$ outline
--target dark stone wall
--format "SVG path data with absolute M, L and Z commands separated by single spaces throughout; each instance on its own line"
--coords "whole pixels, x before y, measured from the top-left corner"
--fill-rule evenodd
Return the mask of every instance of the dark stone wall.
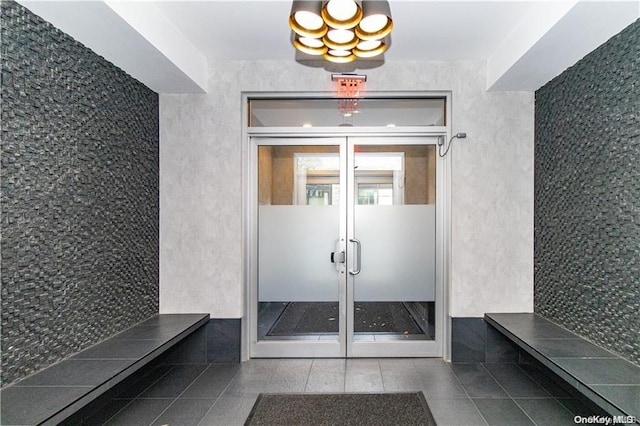
M 2 385 L 8 384 L 157 313 L 158 309 L 159 249 L 159 168 L 158 95 L 82 45 L 14 2 L 1 1 L 1 80 L 1 267 Z
M 640 20 L 631 25 L 536 92 L 535 145 L 535 311 L 552 320 L 636 363 L 640 363 Z

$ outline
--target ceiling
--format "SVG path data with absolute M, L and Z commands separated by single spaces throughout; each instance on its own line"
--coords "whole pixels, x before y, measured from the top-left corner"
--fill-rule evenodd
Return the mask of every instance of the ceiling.
M 25 6 L 158 92 L 163 93 L 206 93 L 209 61 L 248 60 L 300 61 L 290 42 L 290 33 L 287 23 L 292 1 L 245 0 L 173 1 L 93 1 L 18 0 Z M 487 90 L 535 90 L 640 17 L 640 0 L 602 1 L 590 0 L 480 1 L 389 0 L 394 23 L 391 46 L 384 56 L 384 61 L 437 61 L 478 60 L 487 62 Z M 377 62 L 361 66 L 385 66 Z

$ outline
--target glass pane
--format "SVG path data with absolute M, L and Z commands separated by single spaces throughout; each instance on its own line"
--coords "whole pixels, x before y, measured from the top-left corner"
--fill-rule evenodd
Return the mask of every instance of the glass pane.
M 361 271 L 354 281 L 354 330 L 356 340 L 379 340 L 398 339 L 431 340 L 435 338 L 435 232 L 436 228 L 435 191 L 435 167 L 436 153 L 434 145 L 407 146 L 355 146 L 355 190 L 354 235 L 361 243 Z
M 355 99 L 356 104 L 346 105 L 349 100 L 333 99 L 250 99 L 249 127 L 288 127 L 367 126 L 445 126 L 445 98 L 416 98 L 408 99 L 376 98 Z
M 306 184 L 306 205 L 333 205 L 334 201 L 332 195 L 333 195 L 333 191 L 332 187 L 335 185 L 327 184 Z
M 363 183 L 358 185 L 358 193 L 357 204 L 362 205 L 393 205 L 393 184 L 391 183 L 369 184 Z
M 339 233 L 339 146 L 259 146 L 258 153 L 258 287 L 259 306 L 258 319 L 260 340 L 305 339 L 338 339 L 338 302 L 339 278 L 335 264 L 330 262 L 330 253 L 335 251 Z

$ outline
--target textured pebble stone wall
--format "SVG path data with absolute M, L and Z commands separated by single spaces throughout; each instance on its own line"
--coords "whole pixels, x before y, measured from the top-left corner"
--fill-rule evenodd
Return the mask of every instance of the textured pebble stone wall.
M 631 25 L 536 92 L 535 143 L 535 311 L 640 365 L 640 20 Z
M 6 385 L 138 322 L 158 312 L 159 236 L 158 95 L 107 61 L 15 2 L 1 1 L 1 124 L 1 320 L 2 384 Z

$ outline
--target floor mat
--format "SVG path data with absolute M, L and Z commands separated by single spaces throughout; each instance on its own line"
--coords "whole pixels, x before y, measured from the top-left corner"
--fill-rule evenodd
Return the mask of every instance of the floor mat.
M 333 334 L 338 333 L 338 303 L 332 302 L 289 302 L 268 332 L 267 336 L 286 336 L 306 334 Z M 357 302 L 354 306 L 355 311 L 354 328 L 355 333 L 378 333 L 401 334 L 407 335 L 412 334 L 424 334 L 402 302 Z
M 244 426 L 267 425 L 365 425 L 369 426 L 406 425 L 436 425 L 435 421 L 422 392 L 413 392 L 409 393 L 325 394 L 260 394 Z

